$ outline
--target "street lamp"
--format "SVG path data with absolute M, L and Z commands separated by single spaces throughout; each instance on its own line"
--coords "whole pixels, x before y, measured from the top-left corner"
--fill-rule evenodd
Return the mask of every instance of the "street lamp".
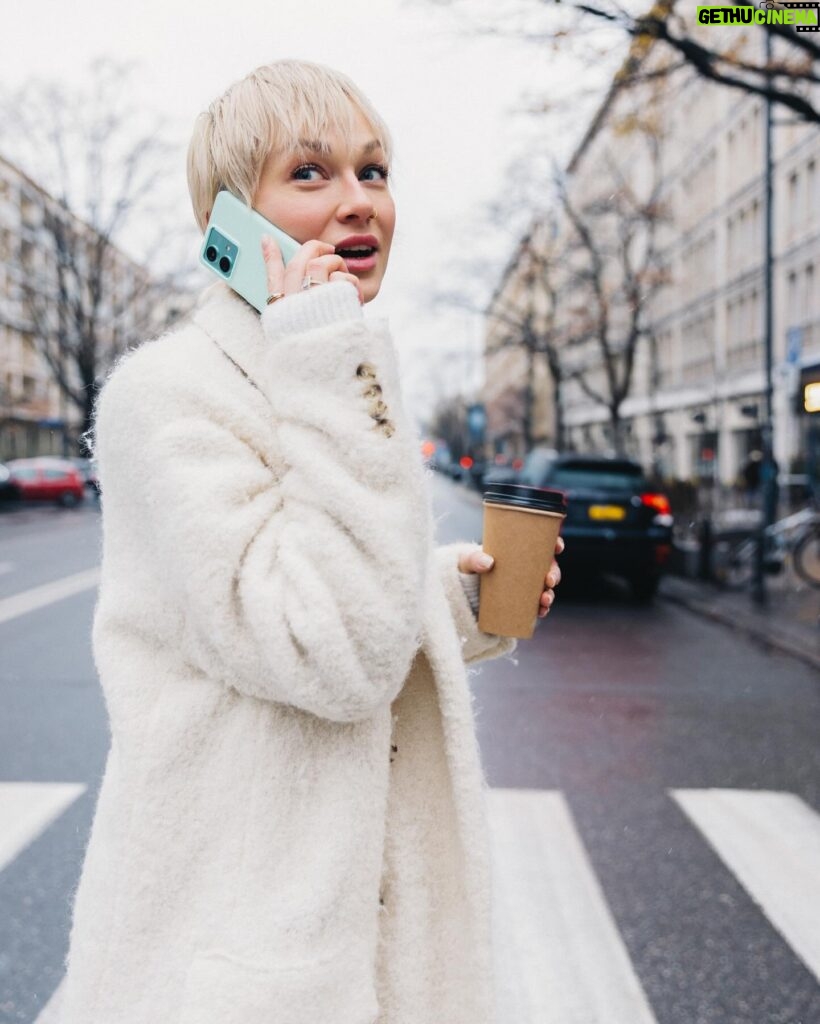
M 765 232 L 764 287 L 764 398 L 761 431 L 762 463 L 761 468 L 762 514 L 758 537 L 752 595 L 756 603 L 763 605 L 767 599 L 764 569 L 768 529 L 775 520 L 776 474 L 773 456 L 773 407 L 772 360 L 773 306 L 772 268 L 773 202 L 772 105 L 770 94 L 773 78 L 771 70 L 772 52 L 772 34 L 767 25 L 764 35 L 765 45 L 766 77 L 769 88 L 765 101 L 765 180 L 764 197 Z

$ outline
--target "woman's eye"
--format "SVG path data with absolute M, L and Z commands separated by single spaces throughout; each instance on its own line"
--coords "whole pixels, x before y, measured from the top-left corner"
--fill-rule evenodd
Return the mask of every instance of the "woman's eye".
M 366 174 L 370 171 L 376 171 L 380 173 L 383 180 L 387 179 L 389 175 L 388 167 L 380 164 L 375 165 L 371 165 L 362 172 Z M 378 180 L 376 179 L 368 179 L 371 180 Z
M 317 180 L 307 177 L 313 172 L 321 174 L 321 170 L 316 164 L 305 164 L 296 168 L 293 172 L 293 177 L 298 180 L 308 181 L 313 180 Z M 386 166 L 379 164 L 374 165 L 370 165 L 362 171 L 362 176 L 367 176 L 365 180 L 375 181 L 380 179 L 376 177 L 369 176 L 372 172 L 376 172 L 381 176 L 381 180 L 387 180 L 389 174 L 389 170 Z
M 293 176 L 300 180 L 316 180 L 302 177 L 301 178 L 302 172 L 309 173 L 313 171 L 321 173 L 319 168 L 314 164 L 306 164 L 294 169 Z

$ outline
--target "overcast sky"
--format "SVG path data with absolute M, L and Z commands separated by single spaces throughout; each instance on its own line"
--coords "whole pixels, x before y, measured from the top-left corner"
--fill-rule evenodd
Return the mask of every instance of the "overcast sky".
M 510 231 L 491 232 L 481 219 L 488 202 L 512 196 L 520 185 L 541 188 L 533 178 L 544 171 L 528 154 L 546 143 L 565 161 L 582 128 L 589 106 L 574 118 L 574 129 L 545 139 L 546 126 L 514 111 L 524 95 L 556 95 L 589 73 L 568 59 L 516 41 L 471 35 L 459 10 L 493 10 L 500 24 L 510 24 L 504 13 L 510 3 L 457 5 L 452 11 L 416 0 L 315 0 L 304 4 L 234 0 L 223 4 L 198 0 L 142 0 L 138 3 L 93 0 L 4 0 L 0 88 L 15 88 L 35 74 L 78 85 L 85 80 L 90 59 L 102 55 L 139 62 L 139 101 L 147 111 L 164 113 L 182 154 L 172 183 L 181 226 L 193 223 L 185 180 L 184 154 L 194 117 L 230 84 L 259 65 L 282 56 L 324 62 L 349 74 L 368 95 L 391 127 L 395 144 L 393 193 L 397 204 L 397 228 L 384 287 L 365 315 L 389 317 L 400 356 L 406 395 L 416 415 L 428 410 L 437 391 L 469 390 L 480 384 L 480 318 L 431 310 L 426 301 L 431 281 L 458 284 L 458 254 L 481 254 L 486 267 L 488 294 L 515 241 Z M 599 66 L 596 86 L 605 87 L 610 69 Z M 458 354 L 445 363 L 439 356 L 446 351 Z M 534 0 L 535 14 L 545 7 Z

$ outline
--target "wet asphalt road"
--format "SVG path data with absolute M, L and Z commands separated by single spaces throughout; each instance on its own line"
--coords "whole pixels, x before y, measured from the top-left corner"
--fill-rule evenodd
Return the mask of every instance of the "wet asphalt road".
M 740 635 L 659 599 L 652 607 L 636 607 L 619 581 L 564 580 L 557 589 L 555 605 L 530 641 L 519 641 L 514 664 L 489 661 L 471 674 L 483 761 L 490 786 L 563 791 L 656 1019 L 665 1024 L 816 1024 L 820 1019 L 820 989 L 817 982 L 670 796 L 670 789 L 770 790 L 796 794 L 816 812 L 820 809 L 820 678 L 805 664 L 747 643 Z M 440 541 L 481 540 L 481 506 L 476 497 L 435 478 Z
M 485 663 L 470 670 L 483 762 L 493 788 L 562 793 L 657 1024 L 818 1024 L 820 997 L 817 979 L 673 798 L 671 790 L 771 790 L 795 795 L 816 812 L 820 810 L 819 734 L 820 680 L 803 664 L 749 645 L 735 634 L 661 600 L 649 608 L 634 607 L 617 583 L 563 582 L 554 609 L 529 641 L 520 642 L 514 658 Z M 105 710 L 91 658 L 90 629 L 96 591 L 92 588 L 0 622 L 3 658 L 0 674 L 0 783 L 83 783 L 88 789 L 40 832 L 0 871 L 0 1022 L 33 1023 L 61 979 L 70 908 L 108 742 Z M 8 599 L 37 586 L 96 566 L 99 557 L 99 516 L 93 505 L 77 510 L 38 510 L 0 516 L 0 598 Z M 481 508 L 476 498 L 437 476 L 433 481 L 440 541 L 480 538 Z M 605 1008 L 594 1024 L 636 1024 L 607 1017 Z

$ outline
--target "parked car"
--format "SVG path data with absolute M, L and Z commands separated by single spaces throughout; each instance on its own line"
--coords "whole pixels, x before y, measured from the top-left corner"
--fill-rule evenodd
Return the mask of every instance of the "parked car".
M 0 464 L 0 505 L 5 506 L 16 504 L 21 500 L 21 490 L 17 483 L 12 479 L 10 469 L 4 464 Z
M 640 601 L 651 601 L 671 553 L 673 519 L 668 497 L 651 488 L 639 463 L 628 458 L 556 453 L 543 449 L 533 451 L 526 461 L 518 482 L 528 485 L 562 490 L 568 497 L 568 514 L 561 531 L 568 548 L 560 560 L 568 574 L 571 570 L 608 572 L 626 578 L 635 598 Z
M 97 474 L 97 466 L 94 460 L 82 457 L 70 457 L 67 461 L 71 462 L 79 471 L 83 479 L 85 486 L 99 494 L 100 490 Z
M 483 478 L 486 470 L 487 464 L 484 460 L 466 454 L 459 460 L 460 472 L 458 478 L 469 486 L 481 491 Z
M 430 458 L 430 465 L 435 471 L 447 474 L 449 474 L 452 461 L 452 457 L 449 445 L 445 442 L 440 440 L 435 442 L 435 449 Z
M 13 460 L 7 464 L 13 482 L 19 487 L 23 500 L 40 501 L 52 501 L 66 507 L 77 506 L 84 498 L 84 481 L 79 469 L 68 460 L 54 457 L 41 456 L 33 458 Z
M 519 457 L 513 457 L 503 454 L 496 454 L 491 462 L 487 461 L 481 483 L 482 488 L 491 483 L 520 483 L 519 477 L 525 461 Z

